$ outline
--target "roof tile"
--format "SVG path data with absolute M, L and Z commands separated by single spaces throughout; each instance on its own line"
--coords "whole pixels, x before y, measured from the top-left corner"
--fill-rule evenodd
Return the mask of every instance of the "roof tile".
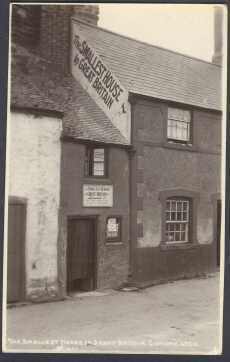
M 64 113 L 63 124 L 63 135 L 74 138 L 123 145 L 128 145 L 128 143 L 117 128 L 116 128 L 74 78 L 70 75 L 64 77 L 60 75 L 60 72 L 54 70 L 52 65 L 17 45 L 14 49 L 14 53 L 12 59 L 11 86 L 11 104 L 20 107 L 59 111 Z
M 158 47 L 117 34 L 101 28 L 77 21 L 89 42 L 127 89 L 131 92 L 160 99 L 173 101 L 216 110 L 221 110 L 221 67 L 210 63 L 162 48 Z

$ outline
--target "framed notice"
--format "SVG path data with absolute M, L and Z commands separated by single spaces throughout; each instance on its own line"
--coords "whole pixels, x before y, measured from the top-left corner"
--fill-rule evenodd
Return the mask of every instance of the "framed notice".
M 112 207 L 113 205 L 113 185 L 105 185 L 97 184 L 99 185 L 93 184 L 84 184 L 83 187 L 83 207 Z

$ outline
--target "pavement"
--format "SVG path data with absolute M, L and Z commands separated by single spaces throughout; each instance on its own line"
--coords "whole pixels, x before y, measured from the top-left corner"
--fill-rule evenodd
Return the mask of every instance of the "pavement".
M 6 326 L 6 335 L 3 346 L 3 350 L 9 352 L 21 352 L 88 353 L 134 353 L 186 354 L 217 354 L 221 352 L 220 342 L 219 281 L 218 273 L 207 278 L 176 281 L 175 282 L 132 291 L 122 291 L 108 290 L 77 294 L 63 301 L 22 306 L 7 309 Z

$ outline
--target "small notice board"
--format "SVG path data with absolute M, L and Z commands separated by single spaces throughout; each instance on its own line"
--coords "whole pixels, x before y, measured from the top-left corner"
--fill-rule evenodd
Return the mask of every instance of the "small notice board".
M 97 184 L 99 185 L 91 184 L 84 184 L 83 187 L 83 207 L 112 207 L 113 205 L 113 185 L 105 185 Z

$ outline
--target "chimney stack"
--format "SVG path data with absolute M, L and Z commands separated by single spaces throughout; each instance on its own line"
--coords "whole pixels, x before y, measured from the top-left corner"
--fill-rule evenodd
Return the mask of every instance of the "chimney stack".
M 97 5 L 74 5 L 73 8 L 73 15 L 75 18 L 83 21 L 93 25 L 97 25 L 99 17 L 99 6 Z
M 53 66 L 61 67 L 65 71 L 69 71 L 70 40 L 70 25 L 71 17 L 74 17 L 85 22 L 95 25 L 97 25 L 99 14 L 99 6 L 94 4 L 90 5 L 69 5 L 42 5 L 40 31 L 40 55 L 53 63 Z
M 218 6 L 215 6 L 214 11 L 214 54 L 212 58 L 212 62 L 215 64 L 220 65 L 222 65 L 223 57 L 223 11 L 222 7 Z
M 70 24 L 72 17 L 93 25 L 97 25 L 99 17 L 99 5 L 95 4 L 59 5 L 48 4 L 44 5 L 21 5 L 13 4 L 12 21 L 12 38 L 13 42 L 19 43 L 52 63 L 54 67 L 62 68 L 64 72 L 69 71 L 69 65 L 71 29 Z

